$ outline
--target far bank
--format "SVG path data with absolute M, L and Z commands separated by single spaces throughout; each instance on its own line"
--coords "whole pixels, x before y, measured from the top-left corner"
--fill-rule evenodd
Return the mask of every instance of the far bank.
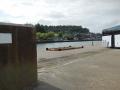
M 52 40 L 36 40 L 37 44 L 44 43 L 51 43 L 64 42 L 78 42 L 91 41 L 103 41 L 101 40 L 54 40 L 56 41 Z

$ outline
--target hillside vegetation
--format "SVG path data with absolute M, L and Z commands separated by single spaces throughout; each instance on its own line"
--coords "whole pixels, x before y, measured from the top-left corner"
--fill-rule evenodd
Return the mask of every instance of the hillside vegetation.
M 37 40 L 52 40 L 56 41 L 61 40 L 61 41 L 66 40 L 88 40 L 99 39 L 101 38 L 101 34 L 97 33 L 98 34 L 91 33 L 88 28 L 84 28 L 81 26 L 69 25 L 65 26 L 67 25 L 62 25 L 54 26 L 40 25 L 39 23 L 35 25 L 36 33 L 37 31 L 36 36 Z

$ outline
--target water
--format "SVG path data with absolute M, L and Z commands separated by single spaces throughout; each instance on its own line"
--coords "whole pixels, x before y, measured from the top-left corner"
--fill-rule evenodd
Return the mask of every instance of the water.
M 92 46 L 92 41 L 83 41 L 79 42 L 61 42 L 53 43 L 49 43 L 37 44 L 37 51 L 41 50 L 40 51 L 46 50 L 46 48 L 50 48 L 63 47 L 74 46 L 78 47 L 76 46 L 80 47 L 78 46 Z M 101 43 L 101 41 L 93 41 L 93 44 L 96 45 Z
M 92 46 L 92 41 L 83 41 L 81 42 L 61 42 L 53 43 L 49 43 L 37 44 L 37 58 L 40 58 L 44 56 L 45 53 L 46 55 L 46 48 L 50 48 L 61 47 L 67 47 L 71 45 L 72 46 L 78 47 L 83 45 L 84 46 Z M 96 45 L 100 45 L 101 43 L 101 41 L 93 41 L 93 44 Z

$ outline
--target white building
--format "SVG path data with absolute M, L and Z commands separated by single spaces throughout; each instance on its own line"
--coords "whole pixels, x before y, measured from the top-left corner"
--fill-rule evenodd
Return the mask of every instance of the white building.
M 116 48 L 120 48 L 120 24 L 119 26 L 111 27 L 113 28 L 104 29 L 102 33 L 104 35 L 102 37 L 103 45 L 107 47 Z

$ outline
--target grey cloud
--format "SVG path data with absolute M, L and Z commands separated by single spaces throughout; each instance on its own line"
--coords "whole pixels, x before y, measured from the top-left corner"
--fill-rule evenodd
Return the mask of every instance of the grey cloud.
M 43 19 L 41 19 L 37 22 L 44 25 L 51 25 L 52 23 L 52 21 Z
M 82 25 L 86 27 L 90 28 L 91 31 L 96 32 L 101 32 L 101 30 L 105 28 L 113 25 L 120 24 L 119 21 L 120 23 L 119 15 L 120 17 L 120 10 L 119 6 L 120 4 L 120 0 L 45 0 L 48 5 L 48 9 L 49 7 L 51 11 L 50 12 L 47 16 L 51 20 L 43 19 L 39 21 L 39 22 L 43 24 L 53 24 L 58 25 L 56 24 L 77 25 Z
M 67 17 L 63 14 L 65 13 L 59 12 L 53 11 L 53 13 L 52 11 L 48 17 L 54 19 L 59 19 Z
M 30 6 L 34 4 L 29 2 L 24 2 L 20 4 L 23 4 L 21 5 Z
M 103 27 L 105 28 L 103 29 L 115 26 L 120 25 L 120 19 L 115 19 L 108 22 L 109 23 L 104 23 Z
M 39 15 L 37 14 L 35 14 L 37 15 L 32 17 L 37 17 L 38 20 L 39 18 L 39 16 L 44 18 L 39 20 L 39 23 L 46 25 L 46 24 L 49 25 L 53 24 L 56 25 L 62 24 L 61 25 L 65 24 L 66 25 L 82 25 L 82 26 L 90 28 L 91 31 L 96 32 L 101 32 L 101 30 L 107 27 L 110 27 L 115 25 L 120 24 L 120 0 L 36 0 L 38 1 L 34 3 L 33 0 L 28 1 L 24 0 L 26 1 L 21 3 L 21 4 L 26 6 L 30 6 L 34 5 L 35 6 L 37 2 L 37 4 L 39 8 L 39 4 L 42 1 L 45 3 L 45 7 L 44 6 L 43 4 L 43 12 L 45 8 L 45 11 L 47 7 L 48 8 L 47 11 L 44 12 L 49 12 L 47 13 L 40 14 L 42 10 L 38 10 L 35 8 L 37 13 L 40 13 Z M 22 17 L 17 17 L 19 18 L 23 17 L 21 16 Z M 35 18 L 34 20 L 36 20 Z M 43 15 L 45 16 L 42 16 Z
M 65 2 L 70 3 L 76 2 L 81 0 L 44 0 L 48 3 L 67 3 Z
M 75 3 L 73 7 L 68 7 L 69 8 L 67 13 L 69 14 L 67 19 L 58 20 L 58 24 L 66 24 L 83 25 L 90 28 L 92 30 L 90 31 L 98 32 L 102 32 L 100 31 L 108 26 L 112 26 L 113 24 L 113 26 L 117 24 L 120 24 L 119 22 L 120 22 L 119 18 L 120 14 L 120 10 L 119 6 L 120 4 L 120 0 L 90 0 L 92 1 L 88 0 L 80 0 L 79 2 Z M 81 4 L 82 6 L 82 7 L 80 6 Z M 65 7 L 67 8 L 67 6 Z

